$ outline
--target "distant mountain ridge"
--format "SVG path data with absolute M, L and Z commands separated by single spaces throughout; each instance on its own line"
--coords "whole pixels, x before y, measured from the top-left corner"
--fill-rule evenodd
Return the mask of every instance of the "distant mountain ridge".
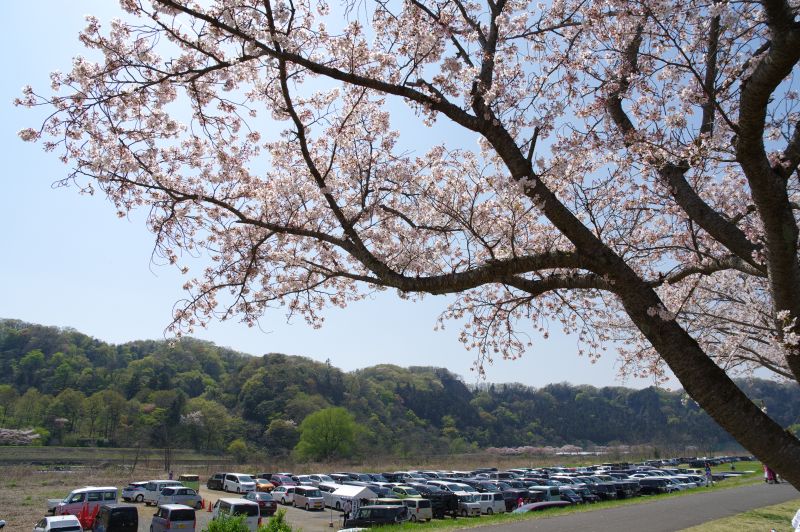
M 165 445 L 224 451 L 235 440 L 269 454 L 288 454 L 298 441 L 300 422 L 311 413 L 332 406 L 343 407 L 353 414 L 361 427 L 358 452 L 401 455 L 450 453 L 488 447 L 577 444 L 581 446 L 648 443 L 677 449 L 690 445 L 709 450 L 734 445 L 734 441 L 684 394 L 653 388 L 596 387 L 563 383 L 536 388 L 518 384 L 484 384 L 472 387 L 447 369 L 432 367 L 401 367 L 383 364 L 349 372 L 303 357 L 274 354 L 251 356 L 188 337 L 172 342 L 147 340 L 111 345 L 73 330 L 0 319 L 0 428 L 37 427 L 44 440 L 54 444 Z M 800 422 L 800 389 L 795 385 L 756 379 L 738 382 L 744 391 L 765 406 L 776 421 L 786 427 Z

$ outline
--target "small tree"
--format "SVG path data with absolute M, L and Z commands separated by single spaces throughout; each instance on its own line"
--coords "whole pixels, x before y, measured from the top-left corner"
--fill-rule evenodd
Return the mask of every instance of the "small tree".
M 234 440 L 228 445 L 227 450 L 228 454 L 230 454 L 239 465 L 245 462 L 248 456 L 248 449 L 247 445 L 243 439 L 239 438 Z
M 297 457 L 302 460 L 328 460 L 351 456 L 355 448 L 356 438 L 359 428 L 353 415 L 344 408 L 338 407 L 331 407 L 309 415 L 303 421 L 300 426 L 301 436 L 295 450 Z

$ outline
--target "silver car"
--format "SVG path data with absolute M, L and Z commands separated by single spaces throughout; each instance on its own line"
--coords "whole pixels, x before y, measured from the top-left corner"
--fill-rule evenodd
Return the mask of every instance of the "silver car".
M 177 530 L 184 532 L 195 532 L 196 520 L 195 510 L 185 505 L 167 504 L 168 505 L 159 506 L 151 521 L 150 532 L 161 532 Z
M 167 504 L 181 504 L 192 507 L 196 509 L 203 509 L 203 500 L 195 490 L 187 487 L 167 487 L 162 489 L 157 500 L 157 505 L 159 506 Z

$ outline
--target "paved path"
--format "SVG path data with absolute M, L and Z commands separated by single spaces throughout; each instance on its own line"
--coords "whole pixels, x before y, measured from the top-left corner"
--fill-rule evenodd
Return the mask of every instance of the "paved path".
M 617 532 L 624 531 L 673 532 L 712 520 L 733 515 L 757 508 L 777 504 L 800 497 L 800 493 L 787 483 L 776 485 L 759 484 L 723 490 L 719 490 L 666 499 L 654 499 L 648 503 L 578 513 L 504 525 L 488 526 L 479 529 L 494 532 L 563 532 L 570 531 L 593 532 Z

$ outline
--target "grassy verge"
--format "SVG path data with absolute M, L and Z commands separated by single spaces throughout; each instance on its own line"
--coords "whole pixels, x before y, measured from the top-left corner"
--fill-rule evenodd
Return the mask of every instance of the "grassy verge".
M 765 531 L 787 532 L 792 530 L 791 521 L 800 506 L 800 498 L 788 502 L 756 509 L 729 517 L 712 521 L 693 527 L 685 529 L 681 532 L 727 532 L 733 530 L 738 532 Z
M 594 511 L 614 507 L 644 504 L 657 500 L 678 497 L 689 496 L 703 492 L 729 489 L 761 482 L 763 473 L 759 462 L 744 462 L 737 464 L 737 471 L 751 470 L 755 472 L 718 482 L 713 486 L 655 496 L 644 496 L 628 499 L 604 501 L 593 504 L 586 504 L 523 514 L 514 514 L 508 513 L 476 518 L 465 518 L 434 520 L 428 523 L 414 524 L 409 523 L 393 529 L 396 530 L 452 529 L 470 528 L 521 521 L 525 521 L 580 512 Z M 711 468 L 719 471 L 730 471 L 729 467 L 722 466 L 718 468 Z

